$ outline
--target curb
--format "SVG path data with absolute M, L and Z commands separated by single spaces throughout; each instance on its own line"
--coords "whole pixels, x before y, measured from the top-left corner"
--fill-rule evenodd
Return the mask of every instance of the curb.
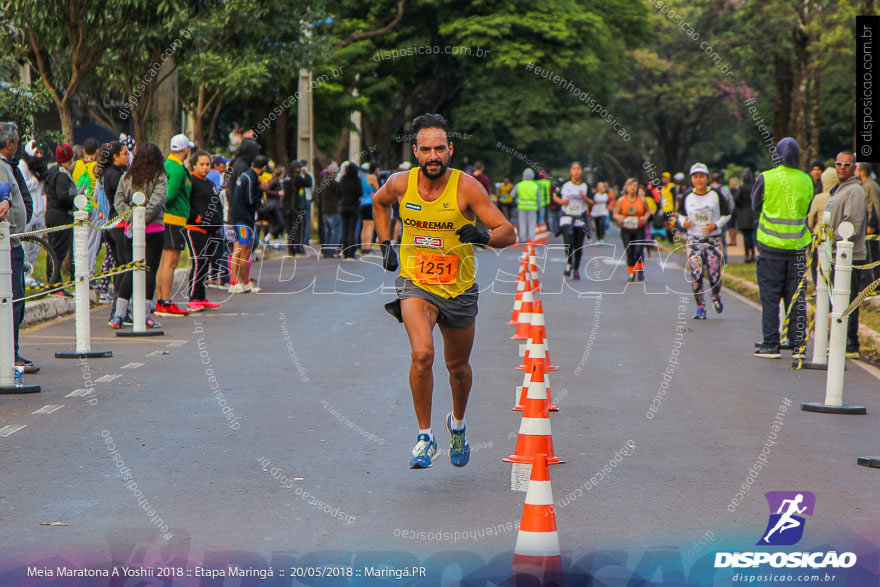
M 756 297 L 759 296 L 759 288 L 755 283 L 732 275 L 724 274 L 723 279 L 724 285 L 732 290 L 744 295 L 748 296 L 752 295 Z M 866 326 L 859 324 L 859 335 L 862 339 L 866 339 L 873 344 L 876 348 L 880 348 L 880 333 Z M 880 361 L 880 356 L 869 355 L 873 361 Z

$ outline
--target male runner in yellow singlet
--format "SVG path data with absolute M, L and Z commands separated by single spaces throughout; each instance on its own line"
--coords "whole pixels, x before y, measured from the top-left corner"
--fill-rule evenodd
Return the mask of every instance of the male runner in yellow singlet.
M 441 115 L 425 114 L 411 121 L 416 140 L 413 151 L 420 165 L 408 171 L 395 174 L 373 196 L 374 219 L 382 251 L 384 268 L 392 272 L 401 269 L 396 281 L 397 299 L 386 306 L 386 310 L 404 324 L 411 343 L 412 359 L 409 378 L 419 430 L 418 441 L 412 451 L 410 468 L 429 468 L 438 449 L 431 428 L 433 382 L 432 367 L 434 358 L 433 327 L 438 324 L 443 338 L 445 360 L 452 392 L 452 412 L 445 417 L 445 424 L 450 436 L 449 460 L 454 466 L 461 467 L 468 463 L 470 450 L 466 435 L 465 412 L 472 381 L 469 359 L 474 340 L 478 290 L 475 280 L 473 244 L 501 248 L 515 244 L 514 228 L 494 204 L 478 180 L 448 166 L 454 147 L 448 139 L 448 123 Z M 400 249 L 400 264 L 389 239 L 390 207 L 398 201 L 403 227 Z M 477 218 L 492 232 L 488 234 L 474 225 Z

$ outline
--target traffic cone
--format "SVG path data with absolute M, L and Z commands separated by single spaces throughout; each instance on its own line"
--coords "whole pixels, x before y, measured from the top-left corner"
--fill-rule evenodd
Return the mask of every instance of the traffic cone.
M 536 455 L 541 454 L 547 455 L 547 464 L 556 464 L 564 462 L 557 457 L 553 451 L 552 437 L 544 378 L 539 365 L 535 365 L 532 370 L 532 374 L 524 403 L 524 411 L 516 446 L 515 453 L 502 460 L 506 462 L 519 463 L 533 463 Z
M 515 238 L 515 243 L 511 246 L 514 248 L 518 248 L 522 245 L 520 241 L 517 227 L 514 224 Z
M 520 526 L 515 546 L 512 569 L 512 576 L 514 583 L 533 584 L 532 578 L 537 578 L 540 585 L 563 585 L 561 555 L 549 471 L 547 455 L 537 453 L 533 463 Z
M 530 242 L 529 255 L 529 270 L 532 282 L 532 291 L 538 292 L 541 291 L 540 278 L 540 274 L 537 267 L 535 248 L 535 244 Z
M 517 368 L 523 370 L 529 370 L 529 360 L 539 360 L 543 362 L 545 371 L 555 371 L 559 368 L 552 365 L 550 359 L 548 341 L 546 334 L 546 329 L 542 307 L 542 302 L 539 300 L 533 302 L 533 310 L 530 330 L 530 334 L 525 351 L 523 363 Z M 540 356 L 533 356 L 538 344 L 542 347 Z
M 511 318 L 508 323 L 509 325 L 513 325 L 517 324 L 522 302 L 522 295 L 528 285 L 525 279 L 518 279 L 517 286 L 517 290 L 514 302 Z
M 518 316 L 516 332 L 510 339 L 521 340 L 527 340 L 531 326 L 531 316 L 533 309 L 533 294 L 530 288 L 526 287 L 525 291 L 523 292 L 520 311 Z
M 515 405 L 512 409 L 515 411 L 522 411 L 524 408 L 523 402 L 524 402 L 530 380 L 531 380 L 531 373 L 527 371 L 524 375 L 522 386 L 516 386 L 515 391 Z
M 554 412 L 559 411 L 558 407 L 553 405 L 549 377 L 544 369 L 544 365 L 542 361 L 536 360 L 531 363 L 527 372 L 524 381 L 523 386 L 520 391 L 519 401 L 513 410 L 518 411 L 524 410 L 527 395 L 528 387 L 533 378 L 539 377 L 533 373 L 539 374 L 540 378 L 543 382 L 547 399 L 546 406 L 548 410 Z

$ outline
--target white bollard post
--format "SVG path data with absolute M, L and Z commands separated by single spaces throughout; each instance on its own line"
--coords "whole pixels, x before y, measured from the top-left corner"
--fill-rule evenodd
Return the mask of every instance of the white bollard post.
M 828 286 L 822 277 L 823 273 L 830 280 L 830 269 L 827 256 L 827 248 L 830 243 L 822 241 L 818 246 L 817 253 L 819 267 L 817 271 L 814 323 L 815 327 L 812 360 L 808 362 L 804 362 L 802 366 L 807 369 L 823 370 L 827 369 L 828 363 L 827 351 L 828 347 L 830 302 Z M 826 226 L 830 225 L 830 211 L 823 212 L 822 224 Z
M 76 345 L 75 351 L 60 351 L 55 353 L 55 358 L 69 359 L 78 358 L 112 358 L 112 351 L 92 351 L 90 344 L 90 311 L 89 280 L 90 274 L 88 244 L 88 236 L 90 228 L 87 222 L 89 215 L 85 209 L 88 202 L 87 196 L 80 194 L 75 197 L 74 203 L 77 209 L 74 213 L 74 249 L 73 253 L 75 266 L 74 270 L 75 290 L 74 294 L 75 306 L 75 323 Z
M 161 336 L 165 333 L 159 329 L 146 329 L 146 270 L 142 268 L 133 270 L 132 281 L 132 297 L 130 301 L 132 312 L 133 326 L 131 331 L 121 330 L 117 332 L 117 336 L 126 337 Z M 146 196 L 141 192 L 137 192 L 132 195 L 132 239 L 133 261 L 145 261 L 145 208 Z
M 4 220 L 0 224 L 0 394 L 11 394 L 40 392 L 42 388 L 38 385 L 15 385 L 14 319 L 13 312 L 12 266 L 11 261 L 10 227 L 8 221 Z
M 826 383 L 826 395 L 824 403 L 802 403 L 802 410 L 814 412 L 840 414 L 867 414 L 864 406 L 843 404 L 843 394 L 845 359 L 845 349 L 847 333 L 847 320 L 839 318 L 849 304 L 850 288 L 850 281 L 852 270 L 852 254 L 854 243 L 849 240 L 854 233 L 854 225 L 849 222 L 843 222 L 837 229 L 838 235 L 843 239 L 836 244 L 837 249 L 833 285 L 833 302 L 831 312 L 830 347 Z

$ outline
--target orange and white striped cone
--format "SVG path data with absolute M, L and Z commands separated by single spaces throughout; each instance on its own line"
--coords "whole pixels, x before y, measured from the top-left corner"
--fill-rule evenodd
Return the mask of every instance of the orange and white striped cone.
M 511 318 L 508 323 L 510 325 L 514 325 L 518 323 L 518 319 L 521 308 L 523 294 L 528 285 L 525 279 L 519 279 L 517 283 L 517 290 L 514 302 Z
M 537 372 L 543 382 L 547 398 L 546 406 L 549 411 L 556 412 L 560 409 L 553 404 L 549 376 L 545 371 L 543 361 L 537 359 L 531 361 L 528 368 L 520 396 L 519 401 L 513 410 L 518 411 L 524 410 L 528 387 L 529 382 L 535 377 L 534 373 Z M 535 355 L 540 357 L 540 354 Z
M 539 359 L 543 362 L 545 371 L 555 371 L 559 368 L 552 365 L 550 361 L 549 349 L 545 323 L 541 301 L 537 300 L 533 302 L 533 308 L 532 319 L 529 337 L 524 355 L 524 359 L 523 364 L 516 368 L 523 370 L 529 370 L 529 359 L 534 360 Z M 533 356 L 537 345 L 542 346 L 541 357 Z
M 520 311 L 518 316 L 516 332 L 510 339 L 519 340 L 527 340 L 530 332 L 531 324 L 531 316 L 533 309 L 533 294 L 530 288 L 526 287 L 525 291 L 523 292 Z
M 514 224 L 515 238 L 515 242 L 512 246 L 513 248 L 517 248 L 522 245 L 521 244 L 519 237 L 518 230 L 516 226 Z
M 536 229 L 535 242 L 539 244 L 547 244 L 549 240 L 550 233 L 545 222 L 541 222 L 536 225 Z
M 547 455 L 537 454 L 533 463 L 520 526 L 515 546 L 512 569 L 512 575 L 515 584 L 534 584 L 533 578 L 538 579 L 540 585 L 563 586 L 562 564 L 549 471 Z
M 526 395 L 529 390 L 529 383 L 532 379 L 532 369 L 536 367 L 540 373 L 544 381 L 544 388 L 547 393 L 547 411 L 552 412 L 558 412 L 559 408 L 553 405 L 553 397 L 550 391 L 550 377 L 544 369 L 544 364 L 540 361 L 534 361 L 529 366 L 528 372 L 523 380 L 523 386 L 519 389 L 519 400 L 515 406 L 513 406 L 514 411 L 520 412 L 526 409 Z
M 529 271 L 532 282 L 532 291 L 541 292 L 540 274 L 537 265 L 534 243 L 530 243 L 529 256 Z
M 540 338 L 544 348 L 544 371 L 557 371 L 559 368 L 550 363 L 550 340 L 547 336 L 547 325 L 544 319 L 544 307 L 539 300 L 532 304 L 532 325 L 538 334 L 533 336 L 534 339 Z
M 547 407 L 547 394 L 543 374 L 537 364 L 533 367 L 527 393 L 524 402 L 524 411 L 516 446 L 515 453 L 503 459 L 505 462 L 520 463 L 533 463 L 536 455 L 541 454 L 547 455 L 547 464 L 556 464 L 564 462 L 554 455 L 549 414 Z

